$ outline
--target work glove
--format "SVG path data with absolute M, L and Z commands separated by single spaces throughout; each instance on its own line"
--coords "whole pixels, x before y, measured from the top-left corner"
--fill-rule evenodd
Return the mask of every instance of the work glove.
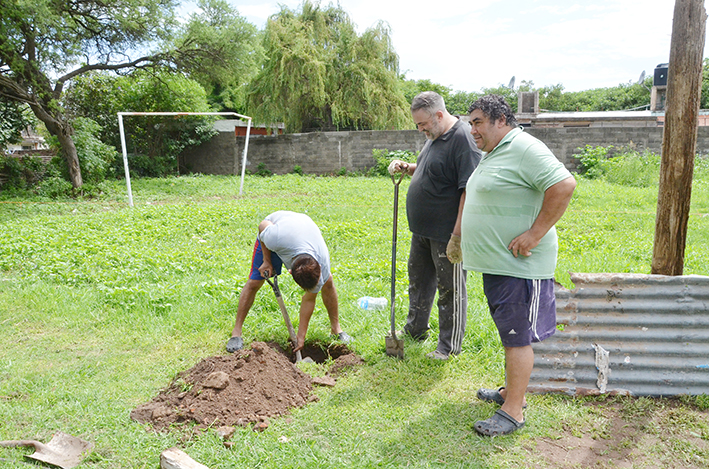
M 446 254 L 448 259 L 452 264 L 456 264 L 462 262 L 461 237 L 457 235 L 452 234 L 446 248 Z
M 393 175 L 404 170 L 402 166 L 403 162 L 400 160 L 392 160 L 388 167 L 388 171 L 390 175 Z

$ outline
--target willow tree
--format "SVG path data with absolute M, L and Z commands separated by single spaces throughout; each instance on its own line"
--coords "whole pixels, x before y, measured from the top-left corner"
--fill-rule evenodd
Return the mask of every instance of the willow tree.
M 409 111 L 398 81 L 398 57 L 392 46 L 389 28 L 382 21 L 359 36 L 347 13 L 338 6 L 322 7 L 306 0 L 299 11 L 293 11 L 282 5 L 280 12 L 270 17 L 265 28 L 263 43 L 266 58 L 259 73 L 253 81 L 248 94 L 249 112 L 258 120 L 269 123 L 284 122 L 288 131 L 351 129 L 403 129 L 410 121 Z

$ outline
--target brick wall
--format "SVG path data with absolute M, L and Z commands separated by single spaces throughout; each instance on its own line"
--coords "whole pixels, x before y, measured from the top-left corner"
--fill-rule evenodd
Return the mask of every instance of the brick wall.
M 306 174 L 325 174 L 336 173 L 343 167 L 350 171 L 364 171 L 374 165 L 372 154 L 373 149 L 403 150 L 420 151 L 425 141 L 425 135 L 415 130 L 398 131 L 370 131 L 324 132 L 270 136 L 252 136 L 249 141 L 247 168 L 254 173 L 260 164 L 277 175 L 292 172 L 295 166 L 300 166 Z M 570 170 L 576 169 L 578 162 L 572 155 L 586 145 L 599 146 L 633 147 L 641 151 L 647 148 L 659 154 L 662 146 L 662 127 L 629 128 L 625 127 L 593 127 L 589 128 L 528 128 L 528 132 L 543 141 Z M 223 132 L 201 146 L 187 151 L 180 158 L 181 164 L 191 171 L 208 174 L 240 174 L 245 137 L 235 137 L 232 132 Z M 709 127 L 698 127 L 697 153 L 709 154 Z

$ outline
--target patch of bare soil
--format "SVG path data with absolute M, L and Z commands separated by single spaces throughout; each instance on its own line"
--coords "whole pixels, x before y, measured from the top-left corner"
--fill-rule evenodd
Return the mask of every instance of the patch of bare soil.
M 628 411 L 624 402 L 597 402 L 589 403 L 597 417 L 593 423 L 583 428 L 571 428 L 566 424 L 558 438 L 541 438 L 525 447 L 537 463 L 530 466 L 541 469 L 556 468 L 631 468 L 696 469 L 709 467 L 709 443 L 705 440 L 709 435 L 702 435 L 702 430 L 692 430 L 693 426 L 706 429 L 709 418 L 706 411 L 694 411 L 679 407 L 675 401 L 665 399 L 649 400 L 653 405 L 645 405 L 641 411 Z
M 244 349 L 233 354 L 205 358 L 190 369 L 178 374 L 171 384 L 148 403 L 139 406 L 131 412 L 131 418 L 141 423 L 149 424 L 157 431 L 166 430 L 174 426 L 194 422 L 200 428 L 230 426 L 246 426 L 253 423 L 268 426 L 268 418 L 286 415 L 293 409 L 318 399 L 312 393 L 313 379 L 294 365 L 281 349 L 262 342 L 253 342 L 250 349 Z M 308 356 L 320 364 L 329 358 L 335 358 L 327 374 L 336 379 L 344 370 L 363 363 L 361 359 L 352 353 L 343 344 L 337 344 L 326 350 L 315 347 L 304 351 L 303 356 Z

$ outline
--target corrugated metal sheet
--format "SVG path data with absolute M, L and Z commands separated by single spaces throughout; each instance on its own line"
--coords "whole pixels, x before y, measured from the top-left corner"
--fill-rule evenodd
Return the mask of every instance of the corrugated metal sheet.
M 534 344 L 535 362 L 529 390 L 533 392 L 562 392 L 573 395 L 598 394 L 602 392 L 627 394 L 642 396 L 661 396 L 709 394 L 709 276 L 671 276 L 628 274 L 588 274 L 572 273 L 571 278 L 576 288 L 571 291 L 557 286 L 557 323 L 564 326 L 555 335 L 541 343 Z M 605 362 L 603 350 L 608 352 Z

